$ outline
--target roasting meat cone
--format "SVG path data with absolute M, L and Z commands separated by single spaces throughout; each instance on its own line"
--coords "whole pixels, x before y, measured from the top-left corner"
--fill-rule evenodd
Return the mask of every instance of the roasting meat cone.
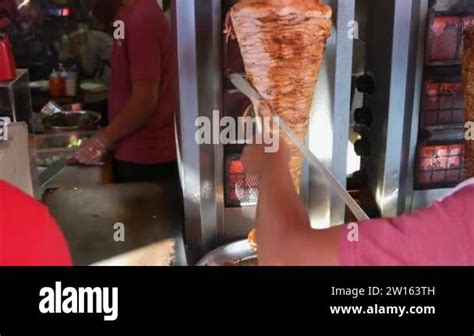
M 474 26 L 465 31 L 463 68 L 463 80 L 465 95 L 465 122 L 474 122 Z M 474 178 L 474 141 L 466 139 L 465 146 L 465 170 L 466 178 Z
M 243 0 L 235 5 L 229 13 L 233 32 L 228 27 L 227 32 L 236 36 L 242 53 L 248 80 L 273 109 L 276 114 L 286 122 L 303 141 L 306 139 L 314 91 L 325 52 L 327 40 L 331 33 L 331 7 L 314 0 Z M 301 178 L 304 157 L 290 141 L 292 156 L 288 165 L 297 191 L 300 191 Z
M 228 37 L 237 38 L 243 58 L 248 79 L 254 87 L 272 108 L 275 113 L 287 123 L 304 142 L 307 133 L 313 96 L 326 47 L 326 43 L 331 33 L 332 26 L 331 19 L 332 12 L 329 6 L 321 4 L 319 0 L 240 0 L 231 10 L 226 19 L 226 32 Z M 290 170 L 296 190 L 300 191 L 301 179 L 304 157 L 293 144 L 289 141 L 292 156 L 289 163 Z M 257 233 L 253 229 L 248 236 L 248 240 L 252 249 L 257 250 Z

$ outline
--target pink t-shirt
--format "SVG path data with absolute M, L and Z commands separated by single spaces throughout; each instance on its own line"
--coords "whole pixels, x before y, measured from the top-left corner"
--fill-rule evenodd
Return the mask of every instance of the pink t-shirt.
M 474 266 L 474 180 L 470 180 L 449 197 L 413 214 L 391 219 L 377 219 L 358 224 L 358 241 L 351 242 L 355 236 L 352 226 L 342 230 L 339 249 L 339 265 L 345 266 Z
M 129 6 L 122 6 L 117 19 L 124 21 L 125 39 L 115 39 L 112 54 L 112 67 L 110 83 L 109 116 L 111 121 L 120 112 L 130 98 L 132 81 L 160 80 L 159 99 L 154 116 L 142 127 L 119 143 L 116 148 L 115 159 L 140 164 L 155 164 L 176 161 L 176 155 L 174 125 L 174 118 L 176 107 L 174 54 L 172 46 L 171 30 L 161 9 L 155 0 L 136 0 Z

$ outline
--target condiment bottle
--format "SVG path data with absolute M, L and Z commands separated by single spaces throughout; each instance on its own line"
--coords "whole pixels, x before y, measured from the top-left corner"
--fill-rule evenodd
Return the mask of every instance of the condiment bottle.
M 58 72 L 54 69 L 50 77 L 50 93 L 52 97 L 60 97 L 62 94 L 61 82 L 59 76 Z
M 62 64 L 60 64 L 60 70 L 59 75 L 61 90 L 61 96 L 67 96 L 66 87 L 66 83 L 68 75 Z
M 16 66 L 15 61 L 13 56 L 12 47 L 8 38 L 7 34 L 0 34 L 0 81 L 8 81 L 14 79 L 16 76 Z
M 75 76 L 72 72 L 68 72 L 70 73 L 67 73 L 66 82 L 66 96 L 70 97 L 74 97 L 76 94 L 76 85 Z

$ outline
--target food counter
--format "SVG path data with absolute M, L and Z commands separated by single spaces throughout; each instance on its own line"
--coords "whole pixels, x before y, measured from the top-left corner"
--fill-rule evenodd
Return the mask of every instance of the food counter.
M 133 266 L 142 265 L 146 266 L 157 265 L 161 266 L 176 265 L 182 265 L 186 263 L 181 230 L 183 221 L 180 189 L 173 185 L 164 183 L 162 184 L 115 184 L 95 186 L 87 186 L 70 189 L 59 189 L 48 192 L 44 195 L 43 200 L 48 207 L 63 231 L 71 249 L 72 257 L 75 265 L 128 265 Z M 113 236 L 123 227 L 123 236 Z

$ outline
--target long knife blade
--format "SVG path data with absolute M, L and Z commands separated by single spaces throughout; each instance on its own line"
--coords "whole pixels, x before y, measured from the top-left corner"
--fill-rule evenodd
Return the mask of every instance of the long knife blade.
M 61 160 L 54 163 L 50 166 L 43 172 L 40 174 L 39 178 L 40 186 L 43 187 L 45 186 L 55 178 L 62 170 L 68 166 L 67 160 Z
M 256 100 L 260 101 L 264 100 L 262 97 L 254 88 L 241 74 L 237 73 L 229 74 L 229 78 L 233 85 L 240 91 L 250 99 L 252 100 Z
M 279 118 L 279 125 L 298 149 L 302 152 L 310 164 L 312 166 L 319 171 L 328 182 L 336 193 L 345 203 L 359 221 L 363 221 L 371 219 L 368 216 L 355 200 L 346 190 L 336 178 L 324 165 L 298 137 L 285 121 Z M 253 100 L 264 101 L 263 97 L 258 93 L 242 75 L 235 73 L 229 76 L 229 78 L 235 87 L 250 99 Z

